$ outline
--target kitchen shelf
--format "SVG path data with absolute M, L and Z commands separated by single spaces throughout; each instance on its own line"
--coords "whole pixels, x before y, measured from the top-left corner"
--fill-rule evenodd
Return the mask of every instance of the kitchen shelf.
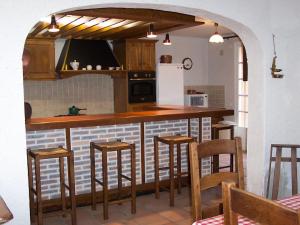
M 62 70 L 58 72 L 60 78 L 62 79 L 71 77 L 79 75 L 90 74 L 106 75 L 116 77 L 121 77 L 126 75 L 127 74 L 127 70 Z

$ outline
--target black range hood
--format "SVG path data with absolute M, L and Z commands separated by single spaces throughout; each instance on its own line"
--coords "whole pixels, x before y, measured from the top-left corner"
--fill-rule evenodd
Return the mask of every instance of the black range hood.
M 56 71 L 59 76 L 60 71 L 69 70 L 73 70 L 69 63 L 75 61 L 79 62 L 79 70 L 81 70 L 88 65 L 92 65 L 94 71 L 97 65 L 102 65 L 102 70 L 106 70 L 110 67 L 118 67 L 120 66 L 112 51 L 112 50 L 107 41 L 103 40 L 86 40 L 70 39 L 65 42 L 62 52 L 60 56 L 56 67 Z

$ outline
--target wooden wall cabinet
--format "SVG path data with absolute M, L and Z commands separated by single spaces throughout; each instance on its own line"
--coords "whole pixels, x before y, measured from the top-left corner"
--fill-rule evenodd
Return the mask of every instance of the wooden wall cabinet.
M 54 40 L 52 39 L 27 39 L 25 45 L 25 49 L 29 52 L 30 58 L 29 67 L 26 73 L 24 75 L 23 73 L 24 79 L 33 80 L 51 80 L 56 79 L 55 72 L 55 53 Z
M 129 71 L 156 71 L 155 54 L 155 46 L 156 40 L 131 39 L 126 39 L 128 40 L 116 41 L 114 43 L 114 53 L 117 58 L 122 65 Z

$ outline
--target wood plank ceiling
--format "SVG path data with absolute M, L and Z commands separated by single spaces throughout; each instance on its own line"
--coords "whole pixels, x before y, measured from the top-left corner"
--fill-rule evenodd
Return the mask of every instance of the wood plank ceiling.
M 54 38 L 79 39 L 110 40 L 145 37 L 151 23 L 154 25 L 154 29 L 157 34 L 163 33 L 204 24 L 204 22 L 195 21 L 195 17 L 188 15 L 178 13 L 147 9 L 119 8 L 103 8 L 99 9 L 91 9 L 72 11 L 61 13 L 55 15 L 57 23 L 60 27 L 60 31 L 56 33 L 49 33 L 47 29 L 50 23 L 51 15 L 43 19 L 36 24 L 28 35 L 29 38 Z

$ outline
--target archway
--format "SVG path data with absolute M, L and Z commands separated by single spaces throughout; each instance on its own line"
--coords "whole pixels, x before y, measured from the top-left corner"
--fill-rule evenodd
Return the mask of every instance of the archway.
M 15 109 L 18 112 L 11 114 L 18 118 L 10 123 L 5 122 L 3 127 L 15 127 L 16 134 L 12 136 L 13 130 L 8 129 L 7 140 L 2 142 L 3 146 L 7 146 L 16 139 L 21 140 L 15 147 L 20 150 L 13 152 L 6 152 L 3 156 L 7 159 L 19 158 L 17 162 L 19 167 L 9 172 L 9 176 L 3 180 L 9 182 L 0 189 L 7 192 L 10 199 L 9 205 L 15 209 L 15 217 L 14 224 L 24 224 L 24 221 L 28 221 L 28 213 L 23 213 L 28 211 L 28 204 L 19 205 L 17 199 L 27 200 L 27 192 L 26 188 L 20 192 L 17 188 L 11 188 L 13 183 L 9 177 L 20 177 L 16 186 L 27 187 L 26 164 L 26 158 L 24 153 L 25 145 L 25 134 L 23 122 L 23 103 L 21 62 L 20 61 L 24 42 L 29 29 L 33 26 L 38 19 L 46 15 L 66 9 L 114 7 L 131 7 L 160 9 L 188 14 L 208 18 L 221 23 L 237 33 L 241 38 L 247 48 L 249 67 L 249 84 L 250 88 L 249 109 L 249 120 L 248 149 L 249 153 L 247 169 L 248 173 L 248 189 L 257 193 L 263 193 L 264 185 L 264 171 L 265 165 L 264 140 L 265 129 L 264 124 L 264 76 L 261 75 L 265 72 L 263 51 L 260 42 L 256 36 L 255 32 L 245 24 L 239 23 L 239 16 L 235 16 L 227 7 L 222 8 L 221 4 L 216 5 L 209 3 L 202 5 L 197 1 L 190 1 L 184 5 L 179 0 L 170 5 L 167 0 L 161 0 L 160 3 L 165 5 L 152 4 L 151 0 L 143 1 L 110 1 L 114 4 L 100 4 L 95 0 L 73 2 L 66 0 L 57 4 L 51 2 L 46 10 L 42 3 L 36 3 L 36 9 L 40 11 L 28 16 L 26 19 L 19 17 L 23 22 L 23 27 L 16 38 L 16 45 L 11 50 L 18 53 L 6 61 L 9 68 L 5 67 L 0 70 L 4 72 L 8 74 L 15 74 L 16 70 L 19 74 L 7 79 L 8 84 L 13 86 L 16 92 L 8 98 L 18 105 Z M 1 165 L 1 168 L 5 169 L 14 167 L 11 163 L 6 162 Z M 23 5 L 25 10 L 31 10 L 29 6 Z M 9 106 L 9 102 L 5 102 L 4 107 Z M 255 158 L 262 159 L 258 162 Z M 8 90 L 7 87 L 2 90 Z

